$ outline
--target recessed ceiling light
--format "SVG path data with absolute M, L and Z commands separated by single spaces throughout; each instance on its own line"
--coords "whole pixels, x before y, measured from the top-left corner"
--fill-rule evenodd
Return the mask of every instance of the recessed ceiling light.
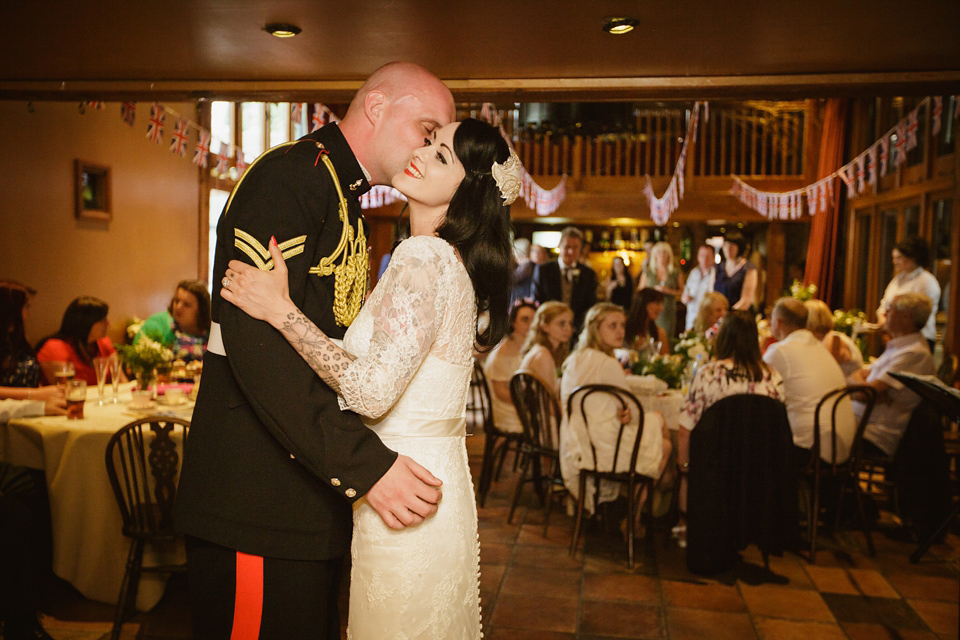
M 264 30 L 274 36 L 280 38 L 290 38 L 299 34 L 302 30 L 298 27 L 292 24 L 276 23 L 271 23 L 264 26 Z
M 605 20 L 602 26 L 603 30 L 609 33 L 616 35 L 624 34 L 633 30 L 639 23 L 639 19 L 628 17 L 613 17 Z

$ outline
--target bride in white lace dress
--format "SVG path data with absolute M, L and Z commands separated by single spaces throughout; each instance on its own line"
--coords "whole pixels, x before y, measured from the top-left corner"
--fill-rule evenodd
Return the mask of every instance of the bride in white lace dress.
M 465 412 L 474 344 L 491 347 L 505 334 L 509 288 L 509 206 L 519 191 L 519 163 L 495 127 L 470 119 L 441 128 L 392 182 L 408 198 L 412 237 L 396 247 L 386 272 L 346 333 L 341 350 L 298 311 L 286 293 L 286 266 L 274 241 L 270 247 L 277 268 L 269 273 L 235 261 L 226 272 L 231 284 L 223 297 L 280 330 L 321 377 L 340 393 L 340 407 L 358 412 L 389 448 L 411 457 L 443 481 L 443 496 L 436 514 L 415 527 L 391 529 L 363 499 L 355 506 L 348 636 L 352 640 L 474 640 L 480 638 L 479 551 L 476 510 L 465 445 Z M 488 328 L 478 333 L 477 311 L 490 311 Z

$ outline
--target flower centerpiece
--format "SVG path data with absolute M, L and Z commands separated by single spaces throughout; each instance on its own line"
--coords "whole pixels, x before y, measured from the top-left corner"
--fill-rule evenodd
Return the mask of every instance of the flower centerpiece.
M 805 302 L 814 298 L 818 290 L 815 284 L 804 285 L 801 281 L 795 279 L 785 294 Z
M 838 309 L 833 312 L 833 329 L 852 337 L 855 328 L 859 325 L 867 324 L 867 317 L 865 313 L 858 309 L 854 309 L 847 311 Z
M 121 361 L 135 374 L 138 390 L 148 390 L 155 380 L 157 368 L 165 365 L 169 366 L 173 359 L 173 352 L 159 341 L 143 333 L 133 344 L 116 345 Z M 141 325 L 135 323 L 128 326 L 127 331 L 130 337 L 136 336 L 140 329 Z
M 637 352 L 637 357 L 631 361 L 631 371 L 637 375 L 652 375 L 667 383 L 668 387 L 672 389 L 681 389 L 683 378 L 687 363 L 681 355 L 673 354 L 669 355 L 653 354 L 647 351 Z

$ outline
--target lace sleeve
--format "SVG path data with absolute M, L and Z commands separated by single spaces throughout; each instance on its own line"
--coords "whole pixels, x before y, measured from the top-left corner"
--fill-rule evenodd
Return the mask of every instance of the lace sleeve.
M 401 244 L 394 253 L 390 266 L 378 286 L 382 291 L 379 307 L 375 312 L 373 335 L 368 353 L 354 361 L 340 378 L 341 395 L 347 407 L 362 415 L 375 418 L 387 412 L 400 396 L 428 353 L 436 337 L 439 312 L 438 305 L 442 274 L 442 256 L 435 244 L 414 238 Z

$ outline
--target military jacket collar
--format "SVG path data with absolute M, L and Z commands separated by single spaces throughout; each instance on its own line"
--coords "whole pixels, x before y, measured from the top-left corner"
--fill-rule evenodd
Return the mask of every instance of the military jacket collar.
M 298 142 L 311 141 L 322 144 L 329 153 L 338 177 L 342 191 L 345 197 L 351 196 L 357 198 L 371 189 L 371 185 L 365 177 L 364 172 L 360 164 L 339 128 L 337 124 L 329 124 L 301 138 Z M 318 163 L 318 168 L 324 171 L 322 163 Z

